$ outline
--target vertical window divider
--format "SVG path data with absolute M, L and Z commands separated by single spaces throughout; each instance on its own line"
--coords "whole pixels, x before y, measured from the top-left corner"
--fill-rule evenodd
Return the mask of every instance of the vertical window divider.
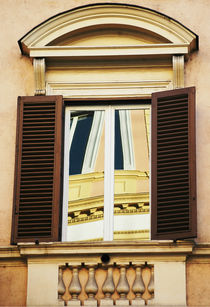
M 65 128 L 64 151 L 64 156 L 63 185 L 63 202 L 62 221 L 62 241 L 67 241 L 67 237 L 68 219 L 68 212 L 69 184 L 69 152 L 71 143 L 70 138 L 71 138 L 70 133 L 70 128 L 69 130 L 70 124 L 70 111 L 67 107 L 65 114 Z
M 113 241 L 114 219 L 114 163 L 114 123 L 115 117 L 114 119 L 115 112 L 113 107 L 109 106 L 105 112 L 105 150 L 104 173 L 104 241 Z

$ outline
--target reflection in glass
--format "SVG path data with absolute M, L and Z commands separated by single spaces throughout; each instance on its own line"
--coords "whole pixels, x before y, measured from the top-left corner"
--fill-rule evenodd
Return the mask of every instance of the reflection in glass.
M 119 114 L 119 125 L 121 133 L 115 133 L 115 183 L 114 206 L 114 240 L 144 240 L 149 239 L 149 129 L 150 109 L 140 109 L 138 110 L 123 110 L 115 111 L 115 118 L 118 117 L 117 111 Z M 124 160 L 120 163 L 124 167 L 119 167 L 118 160 Z
M 115 169 L 123 169 L 123 158 L 122 143 L 121 134 L 120 123 L 120 119 L 119 110 L 116 110 L 115 113 L 115 154 L 114 152 L 115 157 L 117 157 L 114 162 L 114 165 Z
M 70 120 L 70 131 L 69 136 L 70 140 L 69 161 L 69 190 L 68 213 L 68 225 L 67 240 L 69 241 L 102 240 L 103 234 L 104 188 L 104 111 L 71 111 Z

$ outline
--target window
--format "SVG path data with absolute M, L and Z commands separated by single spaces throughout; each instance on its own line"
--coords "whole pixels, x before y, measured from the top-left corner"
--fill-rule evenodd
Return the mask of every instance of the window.
M 149 239 L 149 145 L 150 123 L 150 104 L 144 105 L 140 100 L 137 104 L 129 100 L 128 105 L 120 103 L 120 105 L 113 102 L 111 104 L 90 106 L 72 106 L 66 108 L 66 120 L 65 145 L 69 150 L 66 155 L 64 167 L 65 171 L 64 191 L 64 214 L 63 221 L 69 220 L 63 229 L 63 239 L 68 241 L 89 240 L 96 240 Z
M 22 54 L 32 57 L 35 75 L 35 95 L 47 95 L 40 97 L 19 97 L 18 116 L 13 231 L 12 242 L 27 241 L 54 241 L 66 238 L 68 223 L 76 227 L 77 218 L 84 220 L 93 217 L 100 225 L 104 214 L 104 234 L 94 235 L 91 239 L 120 239 L 123 229 L 113 229 L 113 218 L 119 220 L 126 216 L 128 207 L 136 211 L 150 207 L 151 214 L 151 239 L 179 239 L 196 236 L 195 142 L 195 117 L 194 88 L 184 88 L 184 64 L 194 50 L 198 49 L 198 36 L 175 20 L 152 10 L 132 5 L 107 3 L 80 7 L 57 15 L 35 27 L 19 40 Z M 134 144 L 141 139 L 139 131 L 135 134 L 135 143 L 129 135 L 134 135 L 132 110 L 126 107 L 121 109 L 112 103 L 112 107 L 98 108 L 100 99 L 105 100 L 121 99 L 130 107 L 128 100 L 146 98 L 151 100 L 151 173 L 144 167 L 137 167 L 137 161 L 143 161 L 142 155 L 147 151 L 139 151 L 139 158 Z M 130 195 L 125 204 L 126 188 L 122 193 L 125 176 L 130 180 L 135 177 L 147 182 L 141 192 L 147 193 L 147 197 L 138 199 Z M 69 123 L 64 134 L 63 96 L 66 100 L 86 100 L 88 105 L 93 101 L 96 108 L 72 109 L 65 121 Z M 148 207 L 148 176 L 151 182 L 150 205 Z M 90 194 L 94 181 L 94 192 L 104 188 L 98 195 Z M 140 215 L 136 214 L 139 231 L 142 224 Z M 115 187 L 119 193 L 114 193 L 111 178 L 115 178 Z M 69 135 L 68 144 L 64 146 L 64 136 Z M 105 155 L 105 165 L 97 160 Z M 96 206 L 91 205 L 91 197 L 95 197 Z M 104 123 L 112 128 L 104 131 Z M 142 177 L 137 177 L 135 171 L 142 173 Z M 104 140 L 105 144 L 104 151 L 100 152 Z M 68 208 L 68 196 L 72 202 Z M 77 199 L 78 189 L 82 194 Z M 63 184 L 69 181 L 70 169 L 70 185 Z M 149 126 L 144 122 L 144 129 Z M 129 211 L 133 219 L 134 213 Z M 63 168 L 63 158 L 66 164 Z M 132 188 L 138 185 L 136 181 Z
M 13 243 L 21 241 L 55 241 L 60 239 L 61 228 L 62 180 L 62 154 L 63 135 L 62 131 L 63 121 L 62 111 L 63 107 L 63 101 L 61 96 L 52 96 L 40 97 L 19 97 L 18 112 L 15 188 L 14 204 Z M 179 239 L 196 236 L 196 204 L 195 171 L 195 88 L 190 88 L 155 93 L 152 97 L 152 113 L 151 180 L 152 185 L 151 192 L 151 233 L 152 239 Z M 97 139 L 103 132 L 103 124 L 100 129 L 100 123 L 103 123 L 103 111 L 108 115 L 104 117 L 106 123 L 110 122 L 111 129 L 107 129 L 110 136 L 109 141 L 112 147 L 115 141 L 110 141 L 113 136 L 113 127 L 114 110 L 109 106 L 107 110 L 97 109 L 97 116 L 90 112 L 94 110 L 73 110 L 69 123 L 72 142 L 77 129 L 81 129 L 78 123 L 88 121 L 92 115 L 91 124 L 85 124 L 89 134 L 82 165 L 78 168 L 81 173 L 90 171 L 96 161 L 93 153 L 88 156 L 87 151 L 94 151 L 95 147 L 88 143 L 90 139 Z M 117 109 L 118 125 L 123 125 L 128 114 L 128 108 L 123 107 Z M 112 171 L 114 167 L 113 154 L 105 154 L 108 165 L 107 170 Z M 123 150 L 133 151 L 126 144 L 129 138 L 123 140 L 121 135 L 121 142 L 115 142 Z M 132 170 L 135 159 L 125 162 L 123 153 L 123 171 L 127 169 Z M 114 193 L 104 191 L 104 195 L 113 197 Z M 94 124 L 99 128 L 96 134 L 92 128 Z M 69 149 L 65 145 L 65 155 L 69 156 Z M 139 108 L 135 106 L 134 111 Z M 108 225 L 106 229 L 111 230 Z M 109 151 L 113 153 L 115 149 Z M 113 205 L 114 201 L 109 203 Z M 81 111 L 85 111 L 82 115 Z

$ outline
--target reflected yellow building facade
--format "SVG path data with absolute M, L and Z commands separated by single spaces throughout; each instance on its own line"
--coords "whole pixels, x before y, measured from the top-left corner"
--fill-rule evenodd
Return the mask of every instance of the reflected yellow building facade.
M 150 124 L 150 110 L 148 106 L 146 109 L 136 110 L 125 110 L 115 111 L 115 164 L 115 168 L 122 168 L 114 170 L 114 206 L 113 210 L 114 218 L 114 240 L 149 240 L 150 219 L 149 214 L 149 180 Z M 103 240 L 104 200 L 104 159 L 104 146 L 105 142 L 104 121 L 94 126 L 94 116 L 97 117 L 97 112 L 93 115 L 92 127 L 90 126 L 86 144 L 84 146 L 84 157 L 81 168 L 81 174 L 70 174 L 69 179 L 68 223 L 68 240 L 78 241 L 82 240 Z M 92 170 L 86 170 L 84 165 L 87 154 L 88 147 L 92 146 L 91 152 L 96 152 Z M 74 157 L 74 153 L 71 153 L 69 162 L 71 170 L 71 164 L 78 163 L 78 156 Z M 76 129 L 71 123 L 70 134 L 72 136 L 71 129 L 74 129 L 73 137 L 84 137 L 81 130 L 80 134 L 76 133 Z M 98 142 L 91 141 L 91 135 L 96 134 L 95 138 Z M 118 122 L 116 116 L 116 112 L 120 112 Z M 74 150 L 70 146 L 70 152 Z M 76 117 L 73 115 L 73 122 Z M 120 163 L 116 161 L 122 159 Z M 72 139 L 71 144 L 74 144 Z M 90 237 L 88 239 L 88 232 Z M 83 122 L 85 121 L 83 116 Z

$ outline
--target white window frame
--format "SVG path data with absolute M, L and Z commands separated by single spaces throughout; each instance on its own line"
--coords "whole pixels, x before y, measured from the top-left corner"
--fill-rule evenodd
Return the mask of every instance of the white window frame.
M 103 235 L 103 241 L 113 241 L 114 229 L 114 156 L 114 138 L 115 116 L 115 110 L 120 110 L 120 127 L 126 130 L 127 136 L 124 135 L 122 139 L 123 153 L 126 152 L 126 159 L 130 158 L 130 167 L 134 167 L 134 158 L 130 155 L 133 155 L 132 146 L 132 139 L 130 143 L 128 139 L 131 134 L 130 125 L 129 112 L 123 112 L 127 110 L 144 109 L 151 109 L 151 104 L 143 104 L 140 99 L 138 104 L 123 104 L 121 105 L 113 103 L 108 105 L 90 105 L 74 105 L 65 107 L 65 123 L 64 154 L 64 165 L 63 188 L 63 198 L 62 229 L 62 241 L 67 241 L 68 214 L 69 180 L 69 152 L 72 139 L 70 132 L 70 116 L 71 110 L 76 111 L 99 111 L 95 124 L 97 124 L 99 128 L 99 134 L 102 132 L 103 118 L 105 119 L 105 126 L 104 171 L 104 212 Z M 99 146 L 99 141 L 100 135 L 93 134 L 91 133 L 88 141 L 89 151 L 92 151 L 90 145 L 94 138 L 98 142 L 97 146 Z M 94 163 L 94 160 L 89 159 L 93 167 Z M 97 153 L 95 150 L 94 154 L 96 158 Z M 125 146 L 129 146 L 126 151 Z M 124 124 L 122 123 L 124 118 Z

